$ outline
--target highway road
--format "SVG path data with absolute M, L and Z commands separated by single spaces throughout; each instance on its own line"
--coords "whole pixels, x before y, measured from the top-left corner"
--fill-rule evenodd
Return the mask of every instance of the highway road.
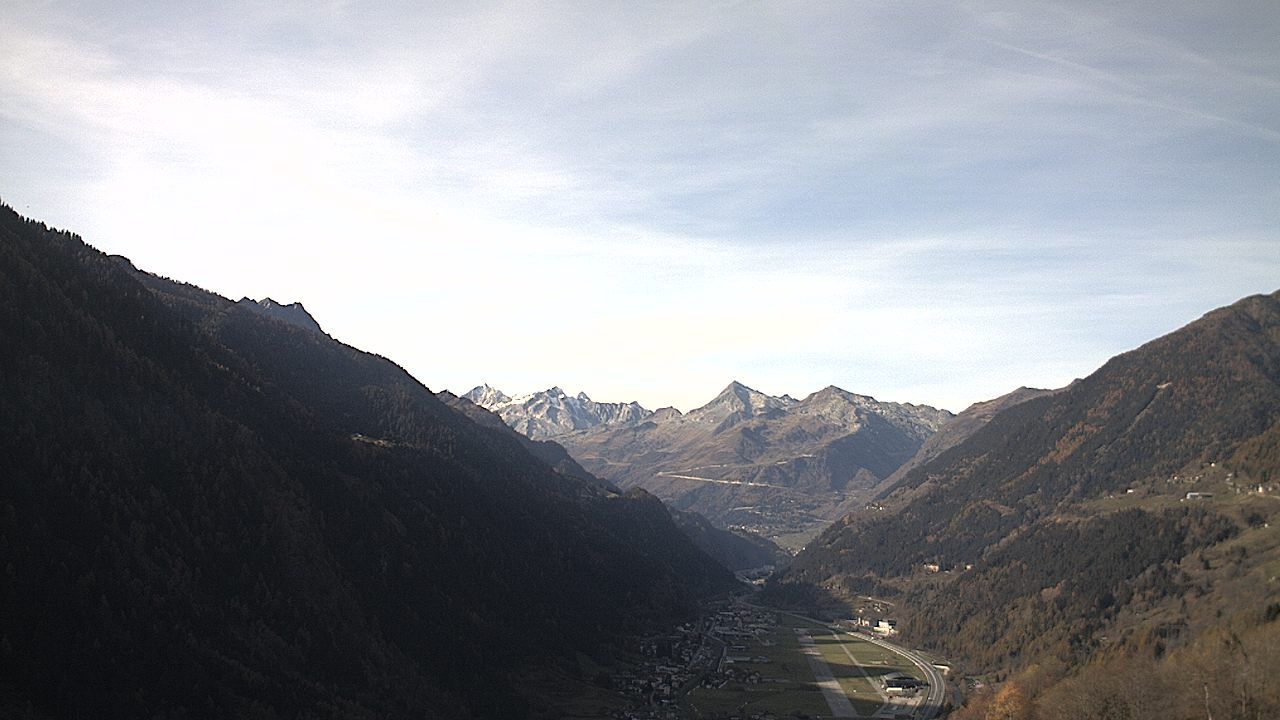
M 911 661 L 920 670 L 928 684 L 928 693 L 920 708 L 918 717 L 922 720 L 932 720 L 940 713 L 946 697 L 946 690 L 945 679 L 941 672 L 930 662 L 914 651 L 883 639 L 866 634 L 847 632 L 849 634 L 872 643 L 899 654 Z
M 923 702 L 917 709 L 917 720 L 933 720 L 940 714 L 946 698 L 946 686 L 944 676 L 931 662 L 914 651 L 870 634 L 842 631 L 848 635 L 880 646 L 892 652 L 898 653 L 914 664 L 920 671 L 928 685 L 928 691 Z M 767 608 L 811 622 L 824 627 L 832 627 L 829 623 L 806 616 L 774 608 Z M 748 602 L 742 601 L 747 605 L 761 609 L 766 609 Z

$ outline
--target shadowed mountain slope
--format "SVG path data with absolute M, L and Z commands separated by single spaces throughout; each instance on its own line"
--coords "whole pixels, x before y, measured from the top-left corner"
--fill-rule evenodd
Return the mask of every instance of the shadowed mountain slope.
M 260 301 L 255 301 L 249 298 L 243 298 L 238 302 L 242 306 L 260 313 L 266 316 L 274 318 L 298 327 L 318 333 L 325 334 L 319 324 L 303 306 L 300 302 L 284 304 L 279 303 L 270 298 L 266 298 Z
M 768 566 L 781 564 L 790 557 L 776 544 L 764 537 L 741 530 L 728 530 L 717 527 L 698 513 L 671 509 L 671 514 L 678 527 L 701 549 L 729 569 L 737 571 L 744 570 L 756 570 Z
M 700 549 L 730 570 L 753 569 L 780 562 L 782 555 L 779 547 L 767 539 L 753 534 L 726 530 L 716 527 L 697 513 L 668 509 L 676 526 Z M 621 494 L 620 490 L 583 469 L 558 442 L 547 440 L 533 440 L 506 425 L 497 414 L 446 391 L 436 393 L 444 402 L 461 411 L 478 423 L 504 432 L 519 440 L 530 452 L 563 474 L 596 484 L 612 492 Z M 628 494 L 634 498 L 648 495 L 642 489 L 634 488 Z
M 619 489 L 591 474 L 575 461 L 560 444 L 547 440 L 535 440 L 514 430 L 504 423 L 501 417 L 467 399 L 446 391 L 441 391 L 435 394 L 440 400 L 478 424 L 510 436 L 522 445 L 530 454 L 539 459 L 563 475 L 581 480 L 600 487 L 617 494 L 622 493 Z
M 518 687 L 521 670 L 533 664 L 576 672 L 574 654 L 684 617 L 697 597 L 734 587 L 728 574 L 689 542 L 653 498 L 625 497 L 555 471 L 507 433 L 483 427 L 447 406 L 395 364 L 196 288 L 140 273 L 123 259 L 104 256 L 75 238 L 0 208 L 0 535 L 0 707 L 43 717 L 521 717 L 554 710 L 529 707 Z

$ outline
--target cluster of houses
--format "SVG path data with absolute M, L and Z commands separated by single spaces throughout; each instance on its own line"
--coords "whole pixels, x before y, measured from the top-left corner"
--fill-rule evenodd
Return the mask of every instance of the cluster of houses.
M 691 684 L 713 663 L 718 661 L 712 648 L 708 648 L 703 638 L 702 623 L 686 623 L 670 634 L 640 639 L 635 649 L 646 661 L 637 668 L 615 672 L 609 676 L 610 687 L 655 707 L 670 705 L 681 689 Z M 642 713 L 624 716 L 630 718 L 645 718 L 662 716 Z
M 737 606 L 718 610 L 710 616 L 710 633 L 720 640 L 730 644 L 730 649 L 738 650 L 744 648 L 740 646 L 743 641 L 753 641 L 770 633 L 776 625 L 776 617 L 774 613 L 743 606 Z
M 724 650 L 715 672 L 708 673 L 703 679 L 702 686 L 712 688 L 722 688 L 732 683 L 758 684 L 763 680 L 759 671 L 737 666 L 741 664 L 767 664 L 772 661 L 767 655 L 747 655 L 748 643 L 759 640 L 773 631 L 776 625 L 776 617 L 773 613 L 745 607 L 735 607 L 728 609 L 722 609 L 715 613 L 710 630 L 712 637 L 722 645 Z
M 777 623 L 774 613 L 725 604 L 710 608 L 697 623 L 686 623 L 670 634 L 640 639 L 634 649 L 646 660 L 641 666 L 609 675 L 609 686 L 630 696 L 636 703 L 635 709 L 615 711 L 613 716 L 622 720 L 655 720 L 680 717 L 676 701 L 686 691 L 699 685 L 706 687 L 723 687 L 730 683 L 756 684 L 762 681 L 759 672 L 742 666 L 747 663 L 762 664 L 770 662 L 768 656 L 747 654 L 749 643 L 770 633 Z
M 1221 483 L 1225 485 L 1227 494 L 1245 494 L 1268 495 L 1280 492 L 1280 484 L 1272 482 L 1253 482 L 1237 476 L 1235 472 L 1227 471 L 1226 467 L 1219 467 L 1216 462 L 1211 462 L 1206 466 L 1202 465 L 1198 473 L 1175 474 L 1169 477 L 1167 482 L 1172 485 L 1198 484 L 1202 486 Z M 1186 493 L 1182 500 L 1208 500 L 1214 497 L 1214 492 L 1191 491 Z M 1132 494 L 1136 491 L 1129 488 L 1128 493 Z

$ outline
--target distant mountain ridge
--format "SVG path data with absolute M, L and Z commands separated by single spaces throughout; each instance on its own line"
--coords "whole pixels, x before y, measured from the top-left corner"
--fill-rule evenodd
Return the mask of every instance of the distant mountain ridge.
M 511 427 L 530 438 L 539 440 L 552 438 L 568 433 L 606 425 L 638 422 L 654 414 L 635 402 L 621 403 L 597 403 L 583 392 L 571 397 L 557 386 L 549 389 L 514 398 L 495 388 L 485 384 L 477 387 L 460 396 L 476 405 L 496 413 Z
M 953 417 L 949 412 L 927 406 L 885 402 L 829 386 L 799 401 L 789 396 L 769 396 L 734 380 L 706 404 L 685 414 L 670 408 L 624 423 L 603 424 L 555 437 L 587 470 L 622 487 L 642 486 L 680 509 L 695 510 L 720 525 L 744 527 L 794 545 L 864 499 L 864 494 L 913 456 L 923 442 Z
M 718 430 L 726 429 L 736 422 L 757 417 L 777 417 L 798 402 L 787 395 L 775 397 L 752 389 L 735 380 L 709 402 L 683 415 L 681 419 L 685 422 L 691 422 L 716 426 Z
M 677 510 L 667 507 L 675 524 L 698 548 L 730 570 L 746 570 L 777 564 L 783 556 L 780 548 L 766 538 L 741 531 L 731 531 L 713 526 L 706 518 L 694 512 Z M 535 440 L 506 425 L 498 415 L 448 391 L 441 391 L 436 394 L 442 401 L 460 411 L 479 424 L 504 431 L 514 437 L 534 455 L 565 475 L 583 480 L 617 494 L 623 494 L 620 489 L 588 472 L 570 456 L 563 446 L 552 440 Z M 630 492 L 648 495 L 643 489 L 633 488 Z M 490 396 L 502 394 L 490 392 Z

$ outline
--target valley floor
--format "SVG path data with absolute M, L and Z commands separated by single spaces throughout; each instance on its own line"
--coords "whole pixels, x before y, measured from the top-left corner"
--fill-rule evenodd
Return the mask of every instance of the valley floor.
M 557 688 L 554 693 L 541 693 L 544 706 L 556 708 L 562 718 L 628 720 L 779 720 L 783 718 L 910 718 L 914 720 L 931 720 L 939 715 L 947 688 L 945 679 L 926 658 L 881 638 L 848 632 L 822 621 L 739 600 L 722 600 L 708 606 L 698 621 L 681 626 L 669 634 L 636 640 L 635 654 L 612 670 L 597 666 L 587 674 L 596 676 L 600 684 L 592 687 L 566 678 L 542 677 L 536 681 L 545 690 Z M 919 690 L 897 691 L 887 688 L 886 679 L 903 676 L 920 680 Z
M 945 691 L 944 679 L 927 661 L 906 650 L 879 639 L 840 631 L 820 621 L 763 607 L 737 604 L 727 612 L 742 617 L 754 631 L 743 633 L 719 623 L 727 649 L 720 665 L 721 671 L 708 676 L 684 698 L 693 718 L 752 718 L 788 717 L 798 712 L 810 717 L 871 718 L 934 718 L 940 709 Z M 924 679 L 928 686 L 907 695 L 885 690 L 884 679 L 897 673 Z

